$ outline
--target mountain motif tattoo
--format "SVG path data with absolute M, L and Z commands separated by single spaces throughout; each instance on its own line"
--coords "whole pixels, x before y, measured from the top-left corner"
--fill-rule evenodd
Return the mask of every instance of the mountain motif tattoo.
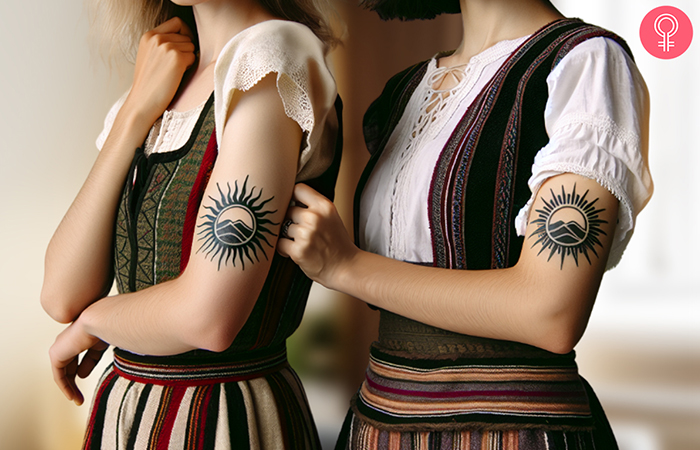
M 603 247 L 598 237 L 607 234 L 601 229 L 601 225 L 608 222 L 599 218 L 599 214 L 606 209 L 596 209 L 597 198 L 591 201 L 586 198 L 589 192 L 588 190 L 582 195 L 577 194 L 575 183 L 571 193 L 567 193 L 563 185 L 560 196 L 556 194 L 550 188 L 551 198 L 548 202 L 544 197 L 540 197 L 545 204 L 544 208 L 536 210 L 538 217 L 532 223 L 537 224 L 536 230 L 528 236 L 528 239 L 536 237 L 536 241 L 532 244 L 531 249 L 539 244 L 540 248 L 538 255 L 548 250 L 549 254 L 547 261 L 550 261 L 555 254 L 560 255 L 560 269 L 563 268 L 564 260 L 570 255 L 578 267 L 579 261 L 579 255 L 583 254 L 590 265 L 591 263 L 589 252 L 598 257 L 595 246 Z
M 266 226 L 279 224 L 272 221 L 265 217 L 277 211 L 264 208 L 275 196 L 261 200 L 263 190 L 261 188 L 255 196 L 255 185 L 248 191 L 247 184 L 248 176 L 239 190 L 238 181 L 233 182 L 235 188 L 233 192 L 229 183 L 226 183 L 228 192 L 224 193 L 219 183 L 215 184 L 219 193 L 219 199 L 209 196 L 210 203 L 202 205 L 209 213 L 199 217 L 205 221 L 197 225 L 200 230 L 197 234 L 201 244 L 196 253 L 203 252 L 213 261 L 218 257 L 218 271 L 230 261 L 235 268 L 238 259 L 244 271 L 246 259 L 251 263 L 259 261 L 258 250 L 267 258 L 264 245 L 272 249 L 272 245 L 265 236 L 277 236 Z

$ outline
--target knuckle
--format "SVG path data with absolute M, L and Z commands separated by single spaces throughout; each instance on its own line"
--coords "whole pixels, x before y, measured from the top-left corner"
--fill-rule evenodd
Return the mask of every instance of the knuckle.
M 325 215 L 330 215 L 334 210 L 335 209 L 333 203 L 329 201 L 330 200 L 324 198 L 324 199 L 319 200 L 319 210 Z

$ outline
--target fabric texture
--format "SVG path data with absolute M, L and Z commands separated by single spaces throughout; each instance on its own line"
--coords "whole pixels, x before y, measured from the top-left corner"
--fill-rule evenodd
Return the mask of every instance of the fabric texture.
M 84 443 L 84 449 L 244 449 L 317 450 L 320 444 L 302 386 L 286 359 L 286 340 L 300 324 L 311 282 L 291 260 L 272 252 L 269 272 L 258 298 L 247 320 L 229 348 L 222 352 L 195 350 L 172 356 L 139 355 L 120 348 L 114 348 L 114 360 L 100 381 L 92 405 Z M 214 92 L 201 108 L 185 144 L 175 143 L 176 148 L 146 153 L 143 148 L 136 149 L 117 210 L 114 243 L 114 261 L 116 284 L 120 293 L 135 292 L 177 277 L 186 269 L 190 256 L 198 211 L 218 155 L 216 110 L 217 98 Z M 340 163 L 342 146 L 341 101 L 335 95 L 330 106 L 322 103 L 317 106 L 324 111 L 314 129 L 324 130 L 324 137 L 313 145 L 329 145 L 330 159 L 316 168 L 314 176 L 305 182 L 332 200 Z M 167 134 L 174 121 L 165 119 L 154 125 Z M 315 113 L 317 105 L 312 98 L 311 108 Z M 313 45 L 322 45 L 317 39 Z
M 381 311 L 378 341 L 373 344 L 365 382 L 355 398 L 336 449 L 481 449 L 510 448 L 523 450 L 617 448 L 607 420 L 590 386 L 578 375 L 574 353 L 560 355 L 520 343 L 461 335 Z M 484 270 L 512 267 L 519 258 L 523 240 L 514 231 L 515 214 L 531 199 L 530 170 L 538 153 L 551 141 L 546 116 L 550 94 L 550 75 L 578 46 L 598 38 L 615 41 L 615 45 L 630 52 L 623 40 L 610 32 L 577 20 L 567 19 L 554 22 L 517 44 L 464 111 L 455 110 L 458 119 L 437 157 L 428 183 L 420 186 L 428 192 L 427 208 L 434 267 Z M 390 80 L 381 96 L 369 107 L 364 123 L 367 143 L 372 155 L 358 185 L 355 208 L 357 213 L 363 200 L 370 204 L 376 199 L 365 191 L 386 151 L 394 152 L 398 127 L 407 115 L 424 113 L 411 110 L 413 100 L 427 98 L 419 89 L 423 80 L 430 76 L 430 60 L 409 68 Z
M 215 83 L 217 139 L 221 139 L 226 118 L 230 110 L 234 91 L 247 91 L 270 73 L 276 73 L 277 87 L 287 115 L 298 123 L 305 134 L 306 143 L 301 150 L 298 181 L 318 176 L 324 165 L 311 163 L 306 169 L 306 174 L 302 172 L 314 154 L 318 153 L 315 158 L 327 161 L 333 158 L 327 140 L 325 126 L 328 116 L 332 116 L 332 107 L 337 94 L 334 80 L 326 65 L 322 44 L 310 29 L 298 23 L 279 20 L 269 20 L 250 27 L 238 34 L 222 49 L 215 67 Z

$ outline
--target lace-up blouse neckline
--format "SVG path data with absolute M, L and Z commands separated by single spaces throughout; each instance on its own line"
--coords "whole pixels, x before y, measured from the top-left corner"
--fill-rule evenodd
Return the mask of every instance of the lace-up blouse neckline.
M 365 226 L 361 227 L 361 235 L 365 229 L 378 231 L 383 236 L 378 239 L 367 236 L 369 242 L 382 243 L 382 249 L 367 248 L 383 255 L 388 249 L 388 256 L 396 259 L 421 262 L 433 256 L 417 249 L 415 237 L 407 229 L 417 230 L 413 218 L 424 215 L 424 203 L 416 201 L 412 194 L 416 186 L 427 186 L 432 172 L 423 168 L 433 167 L 442 146 L 434 144 L 445 141 L 452 128 L 448 125 L 461 116 L 467 105 L 471 103 L 485 83 L 484 79 L 489 79 L 494 75 L 502 60 L 512 53 L 527 37 L 514 40 L 501 41 L 469 59 L 468 63 L 439 68 L 439 59 L 443 54 L 436 54 L 428 64 L 424 77 L 408 103 L 404 115 L 394 131 L 365 190 L 365 194 L 385 191 L 380 199 L 371 194 L 366 198 L 375 198 Z M 422 236 L 419 241 L 429 246 L 429 236 Z M 387 187 L 387 180 L 391 180 Z

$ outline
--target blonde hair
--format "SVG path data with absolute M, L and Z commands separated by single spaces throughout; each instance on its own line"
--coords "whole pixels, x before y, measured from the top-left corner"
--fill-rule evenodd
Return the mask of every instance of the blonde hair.
M 112 60 L 121 55 L 134 62 L 140 38 L 144 33 L 176 15 L 182 19 L 195 31 L 195 24 L 191 7 L 177 6 L 169 0 L 87 0 L 88 11 L 91 19 L 90 35 L 93 42 L 107 59 Z M 339 21 L 337 12 L 327 0 L 255 0 L 272 14 L 280 18 L 301 23 L 309 27 L 326 46 L 327 51 L 341 42 L 335 29 Z

